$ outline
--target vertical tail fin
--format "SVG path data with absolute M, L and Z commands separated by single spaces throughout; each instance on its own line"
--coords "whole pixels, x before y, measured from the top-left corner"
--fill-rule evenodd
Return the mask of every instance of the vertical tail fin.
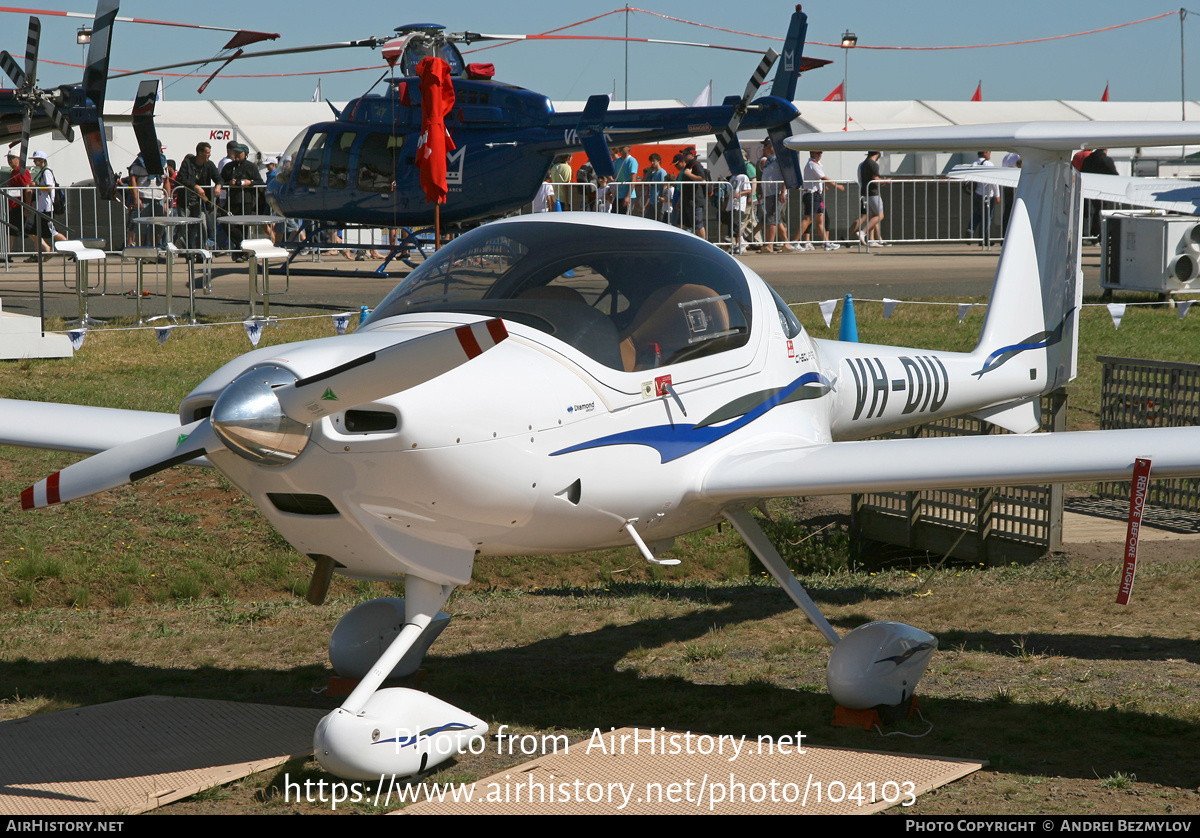
M 776 65 L 776 73 L 770 95 L 790 102 L 794 100 L 807 31 L 807 16 L 798 4 L 792 16 L 780 59 Z M 799 154 L 784 145 L 784 141 L 791 133 L 790 126 L 786 125 L 767 131 L 773 143 L 785 184 L 790 189 L 799 189 L 802 181 L 802 168 Z
M 982 361 L 977 377 L 982 378 L 1009 359 L 1030 349 L 1041 350 L 1042 360 L 1031 371 L 1036 369 L 1042 393 L 1052 390 L 1075 378 L 1077 367 L 1077 324 L 1082 295 L 1080 227 L 1082 211 L 1080 177 L 1063 155 L 1024 149 L 1022 172 L 1009 221 L 986 318 L 975 353 Z M 1033 360 L 1026 354 L 1022 361 Z

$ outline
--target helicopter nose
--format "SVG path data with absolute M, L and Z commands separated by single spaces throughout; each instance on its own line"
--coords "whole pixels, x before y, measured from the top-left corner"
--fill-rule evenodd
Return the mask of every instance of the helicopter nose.
M 213 430 L 230 451 L 249 461 L 264 466 L 282 466 L 294 460 L 305 448 L 310 438 L 311 426 L 288 417 L 283 411 L 274 390 L 277 386 L 295 383 L 296 377 L 278 366 L 265 366 L 248 371 L 237 378 L 221 393 L 213 407 L 211 418 Z

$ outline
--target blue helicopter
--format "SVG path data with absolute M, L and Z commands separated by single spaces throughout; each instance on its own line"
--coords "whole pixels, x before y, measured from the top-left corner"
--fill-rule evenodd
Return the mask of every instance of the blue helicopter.
M 744 160 L 735 132 L 740 128 L 767 130 L 777 149 L 785 181 L 794 189 L 801 179 L 799 156 L 782 145 L 798 112 L 792 102 L 799 72 L 830 62 L 802 59 L 808 19 L 797 4 L 783 45 L 782 62 L 768 96 L 754 99 L 777 54 L 770 49 L 741 97 L 728 97 L 719 107 L 609 110 L 608 95 L 590 96 L 582 113 L 556 113 L 547 96 L 490 78 L 490 65 L 467 64 L 456 44 L 515 37 L 445 32 L 441 25 L 423 24 L 398 28 L 400 76 L 388 80 L 385 93 L 369 93 L 351 101 L 330 121 L 310 126 L 291 142 L 266 193 L 272 209 L 280 215 L 346 225 L 401 227 L 430 224 L 433 212 L 422 189 L 415 156 L 422 129 L 421 95 L 415 67 L 424 56 L 440 56 L 449 65 L 456 102 L 445 123 L 456 148 L 447 154 L 447 199 L 440 209 L 443 224 L 502 215 L 532 201 L 556 156 L 583 150 L 599 176 L 614 175 L 608 138 L 616 137 L 623 146 L 722 132 L 713 159 L 723 154 L 733 171 L 744 171 Z

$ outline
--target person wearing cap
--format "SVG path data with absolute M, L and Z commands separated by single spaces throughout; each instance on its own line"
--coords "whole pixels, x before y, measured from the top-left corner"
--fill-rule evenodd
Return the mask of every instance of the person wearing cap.
M 263 184 L 257 165 L 247 159 L 248 147 L 237 142 L 231 149 L 233 159 L 222 171 L 222 180 L 228 187 L 229 198 L 228 203 L 230 213 L 236 215 L 251 215 L 259 213 L 258 199 L 260 194 L 258 187 Z M 243 228 L 229 225 L 229 243 L 231 250 L 240 250 L 242 240 L 245 232 Z M 242 254 L 236 252 L 234 256 L 235 262 L 247 258 Z
M 36 210 L 46 216 L 52 216 L 54 200 L 58 185 L 53 173 L 48 166 L 48 157 L 45 151 L 37 150 L 31 156 L 34 167 L 29 174 L 34 187 Z M 49 241 L 38 238 L 38 218 L 29 216 L 26 220 L 26 233 L 30 240 L 35 244 L 35 248 L 47 253 L 52 253 L 53 249 Z M 41 222 L 41 231 L 48 234 L 54 241 L 65 241 L 67 236 L 58 232 L 50 220 L 43 218 Z M 30 257 L 30 261 L 34 261 L 37 257 Z
M 150 175 L 143 155 L 139 154 L 129 166 L 129 181 L 131 201 L 131 216 L 129 236 L 129 245 L 135 245 L 132 227 L 139 226 L 143 240 L 148 231 L 146 225 L 134 225 L 132 218 L 160 217 L 166 215 L 166 193 L 163 187 L 162 175 Z M 166 166 L 165 146 L 159 144 L 160 168 L 165 174 Z M 160 247 L 165 249 L 167 235 L 164 229 L 160 237 Z
M 9 234 L 13 241 L 12 250 L 19 252 L 24 249 L 19 244 L 24 232 L 24 212 L 18 198 L 26 203 L 32 203 L 32 195 L 30 190 L 21 188 L 31 186 L 32 180 L 27 169 L 21 167 L 19 155 L 17 151 L 10 149 L 7 155 L 7 162 L 11 170 L 5 186 L 12 188 L 9 194 Z
M 677 179 L 681 184 L 680 208 L 681 212 L 681 226 L 702 238 L 706 238 L 706 205 L 708 173 L 697 158 L 695 146 L 689 145 L 680 150 L 684 164 Z

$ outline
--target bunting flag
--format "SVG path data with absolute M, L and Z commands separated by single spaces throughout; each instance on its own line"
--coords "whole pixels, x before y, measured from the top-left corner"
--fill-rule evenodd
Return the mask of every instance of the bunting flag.
M 884 312 L 884 319 L 889 319 L 894 309 L 902 301 L 888 298 L 883 298 Z
M 1187 314 L 1188 310 L 1194 301 L 1188 300 L 1177 302 L 1177 307 L 1179 319 L 1182 320 Z
M 961 324 L 974 304 L 970 303 L 959 303 L 957 307 L 958 317 L 958 323 Z
M 819 307 L 827 328 L 831 328 L 831 321 L 838 301 L 834 299 L 819 301 Z
M 710 107 L 712 104 L 712 83 L 711 79 L 706 86 L 693 101 L 691 107 L 695 108 L 704 107 Z
M 250 320 L 245 320 L 243 323 L 247 336 L 254 347 L 257 346 L 261 337 L 262 331 L 262 321 Z
M 351 314 L 347 312 L 333 315 L 332 317 L 335 330 L 337 335 L 343 335 L 346 333 Z
M 1107 82 L 1103 93 L 1100 101 L 1105 102 L 1109 102 L 1109 86 Z
M 159 345 L 163 345 L 167 341 L 174 326 L 166 326 L 164 327 L 155 327 L 155 334 Z
M 824 101 L 831 102 L 837 102 L 844 101 L 844 84 L 840 83 L 832 92 L 825 97 Z
M 1106 305 L 1113 322 L 1114 329 L 1119 329 L 1120 324 L 1125 312 L 1126 305 L 1122 303 L 1111 303 Z
M 977 84 L 977 88 L 969 101 L 976 102 L 982 102 L 981 81 Z
M 70 341 L 74 351 L 78 351 L 81 347 L 84 341 L 86 334 L 86 329 L 78 329 L 74 330 L 71 330 L 66 333 Z

